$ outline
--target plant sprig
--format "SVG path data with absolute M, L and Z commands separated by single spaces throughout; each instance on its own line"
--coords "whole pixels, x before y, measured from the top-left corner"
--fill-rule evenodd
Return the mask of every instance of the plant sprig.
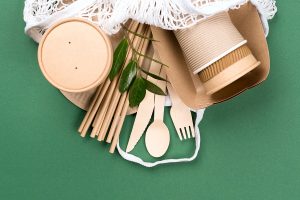
M 119 83 L 118 88 L 121 93 L 128 91 L 129 95 L 129 103 L 130 107 L 134 107 L 139 105 L 144 98 L 146 94 L 146 90 L 155 94 L 160 95 L 166 95 L 162 89 L 153 83 L 146 79 L 141 76 L 141 72 L 151 77 L 160 81 L 167 81 L 167 80 L 157 75 L 145 70 L 140 66 L 138 62 L 141 56 L 145 58 L 158 63 L 162 66 L 167 66 L 160 61 L 146 55 L 135 49 L 129 36 L 129 33 L 142 38 L 146 40 L 153 41 L 157 41 L 152 38 L 133 31 L 123 25 L 122 26 L 124 34 L 124 38 L 120 42 L 114 52 L 112 68 L 109 74 L 110 81 L 111 79 L 112 81 L 121 70 L 125 64 L 126 60 L 126 56 L 130 47 L 132 55 L 128 63 L 124 68 L 121 74 Z

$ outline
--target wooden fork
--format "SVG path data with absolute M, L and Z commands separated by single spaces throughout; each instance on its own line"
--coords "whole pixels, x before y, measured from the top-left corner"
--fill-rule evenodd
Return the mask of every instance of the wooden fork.
M 185 139 L 193 137 L 195 137 L 194 128 L 193 124 L 192 117 L 190 110 L 181 100 L 175 92 L 172 87 L 170 83 L 168 83 L 167 86 L 170 97 L 172 101 L 172 106 L 170 110 L 170 114 L 180 140 L 182 140 L 182 135 L 184 139 Z

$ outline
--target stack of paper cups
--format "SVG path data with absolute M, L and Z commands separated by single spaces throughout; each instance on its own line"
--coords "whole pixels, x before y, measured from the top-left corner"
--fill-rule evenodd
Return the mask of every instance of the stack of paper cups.
M 247 42 L 232 23 L 229 15 L 226 11 L 207 18 L 190 28 L 174 31 L 176 37 L 181 47 L 188 65 L 194 74 L 198 74 L 206 90 L 206 94 L 213 94 L 240 78 L 255 68 L 259 66 L 260 62 L 258 62 L 251 52 L 251 51 L 247 46 Z

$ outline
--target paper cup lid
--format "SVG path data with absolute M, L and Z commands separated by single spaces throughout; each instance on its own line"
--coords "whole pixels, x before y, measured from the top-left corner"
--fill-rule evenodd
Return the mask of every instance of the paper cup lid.
M 112 61 L 113 50 L 109 38 L 97 27 L 85 20 L 73 18 L 61 21 L 48 30 L 44 35 L 40 43 L 38 53 L 38 60 L 42 72 L 48 81 L 54 86 L 61 90 L 69 92 L 81 92 L 89 90 L 101 84 L 105 79 L 109 73 Z

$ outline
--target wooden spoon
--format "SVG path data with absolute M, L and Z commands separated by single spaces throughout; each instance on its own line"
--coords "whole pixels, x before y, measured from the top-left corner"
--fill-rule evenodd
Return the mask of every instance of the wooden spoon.
M 151 156 L 155 157 L 159 157 L 163 156 L 166 152 L 168 148 L 170 141 L 170 134 L 168 129 L 163 120 L 164 116 L 164 112 L 165 96 L 155 95 L 155 103 L 154 116 L 154 120 L 152 124 L 149 127 L 146 133 L 145 140 L 147 150 Z M 157 86 L 159 86 L 164 92 L 166 89 L 166 82 L 164 81 L 157 81 Z M 163 69 L 160 75 L 161 77 L 165 78 L 165 74 Z

